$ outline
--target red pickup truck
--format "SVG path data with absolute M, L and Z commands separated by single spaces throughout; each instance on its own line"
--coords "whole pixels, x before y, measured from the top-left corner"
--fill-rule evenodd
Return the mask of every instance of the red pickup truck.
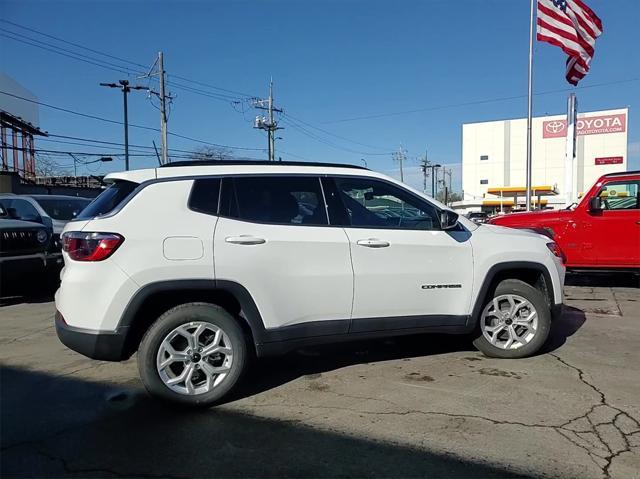
M 583 197 L 579 204 L 575 204 L 566 209 L 518 213 L 495 217 L 489 220 L 490 224 L 533 230 L 546 234 L 554 239 L 566 257 L 566 267 L 571 270 L 630 270 L 640 273 L 640 171 L 609 174 L 602 176 Z

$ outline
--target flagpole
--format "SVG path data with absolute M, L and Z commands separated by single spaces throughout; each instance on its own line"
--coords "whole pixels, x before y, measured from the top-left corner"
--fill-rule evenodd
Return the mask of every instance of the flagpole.
M 532 86 L 533 64 L 533 45 L 534 23 L 534 4 L 536 0 L 531 0 L 530 11 L 529 53 L 528 76 L 528 104 L 527 127 L 527 143 L 526 166 L 526 210 L 531 211 L 531 197 L 532 175 Z

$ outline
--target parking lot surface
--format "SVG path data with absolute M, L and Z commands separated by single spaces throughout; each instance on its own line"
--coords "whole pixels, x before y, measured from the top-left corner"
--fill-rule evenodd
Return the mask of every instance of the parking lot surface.
M 506 477 L 625 478 L 640 477 L 640 294 L 636 278 L 576 278 L 571 279 L 565 290 L 567 309 L 552 331 L 552 337 L 544 353 L 525 360 L 492 360 L 476 352 L 465 337 L 425 336 L 345 344 L 302 350 L 283 357 L 257 361 L 233 401 L 209 410 L 184 411 L 148 399 L 139 381 L 134 357 L 125 363 L 95 362 L 71 351 L 58 342 L 53 326 L 54 305 L 48 300 L 5 299 L 0 309 L 1 414 L 1 476 L 142 477 Z

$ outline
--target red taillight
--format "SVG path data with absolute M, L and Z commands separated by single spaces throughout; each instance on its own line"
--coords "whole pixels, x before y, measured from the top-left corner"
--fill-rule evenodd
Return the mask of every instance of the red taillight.
M 82 232 L 67 232 L 62 235 L 63 245 L 63 250 L 69 255 L 70 259 L 77 261 L 101 261 L 112 255 L 123 242 L 124 238 L 117 234 L 112 233 Z
M 557 243 L 553 242 L 550 242 L 546 244 L 549 250 L 557 257 L 561 259 L 564 264 L 566 260 L 564 253 L 561 250 Z

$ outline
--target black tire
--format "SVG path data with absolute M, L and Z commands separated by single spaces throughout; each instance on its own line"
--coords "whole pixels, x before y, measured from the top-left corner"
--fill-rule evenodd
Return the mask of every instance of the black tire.
M 139 347 L 137 359 L 140 377 L 146 389 L 152 396 L 183 405 L 198 407 L 208 407 L 220 402 L 237 384 L 246 368 L 247 362 L 247 340 L 238 321 L 225 310 L 214 304 L 193 302 L 180 305 L 173 308 L 163 314 L 153 323 L 144 336 Z M 156 360 L 161 343 L 169 333 L 179 326 L 194 321 L 209 323 L 223 330 L 229 338 L 233 352 L 233 358 L 229 372 L 219 385 L 213 387 L 210 391 L 199 394 L 191 395 L 182 394 L 173 390 L 163 382 L 156 366 Z
M 484 303 L 480 316 L 477 320 L 477 326 L 474 334 L 475 338 L 473 342 L 475 347 L 488 357 L 511 359 L 528 357 L 538 352 L 544 345 L 549 335 L 551 324 L 551 312 L 547 301 L 543 293 L 525 282 L 514 279 L 508 279 L 500 282 Z M 483 334 L 481 328 L 482 312 L 497 296 L 514 294 L 522 297 L 530 302 L 536 310 L 538 318 L 538 323 L 535 335 L 528 343 L 516 349 L 503 349 L 492 344 Z

